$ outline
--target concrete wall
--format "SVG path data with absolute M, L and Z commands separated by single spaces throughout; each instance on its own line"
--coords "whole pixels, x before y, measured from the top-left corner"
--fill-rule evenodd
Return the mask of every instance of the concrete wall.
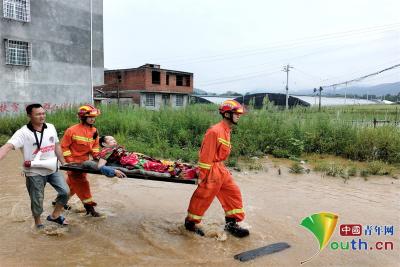
M 146 104 L 146 93 L 141 93 L 140 96 L 140 106 L 151 110 L 158 110 L 163 106 L 162 95 L 163 94 L 155 93 L 155 106 L 153 107 L 144 105 Z M 170 107 L 177 108 L 182 108 L 187 106 L 188 104 L 189 96 L 187 95 L 183 95 L 183 106 L 176 106 L 176 94 L 170 94 Z
M 65 105 L 91 102 L 90 38 L 90 0 L 70 0 L 66 1 L 54 0 L 30 0 L 31 22 L 22 22 L 3 18 L 3 1 L 0 2 L 0 114 L 12 113 L 25 108 L 26 104 L 34 102 L 45 103 L 47 107 L 51 109 Z M 93 85 L 100 85 L 104 83 L 103 26 L 103 0 L 93 0 Z M 32 47 L 32 61 L 30 67 L 5 65 L 5 50 L 4 39 L 9 39 L 30 42 Z
M 189 96 L 187 95 L 183 95 L 183 106 L 176 106 L 176 94 L 172 94 L 174 95 L 171 95 L 171 101 L 170 99 L 171 106 L 175 108 L 179 108 L 186 107 L 188 104 L 188 100 Z

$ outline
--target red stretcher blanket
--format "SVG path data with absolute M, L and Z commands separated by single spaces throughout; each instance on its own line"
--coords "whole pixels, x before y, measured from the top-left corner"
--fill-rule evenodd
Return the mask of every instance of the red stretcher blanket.
M 177 177 L 172 176 L 167 173 L 162 173 L 140 169 L 129 169 L 122 167 L 112 166 L 108 166 L 117 169 L 125 173 L 128 178 L 150 180 L 168 182 L 188 184 L 197 184 L 197 178 L 189 179 L 184 179 Z M 64 165 L 60 167 L 61 170 L 68 171 L 82 172 L 84 173 L 101 174 L 100 170 L 94 168 L 89 165 L 91 164 L 84 164 L 70 163 Z

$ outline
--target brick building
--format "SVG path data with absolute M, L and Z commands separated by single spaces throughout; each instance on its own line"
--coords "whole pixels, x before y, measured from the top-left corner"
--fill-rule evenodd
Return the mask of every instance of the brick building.
M 133 103 L 145 108 L 158 110 L 161 106 L 179 107 L 183 107 L 187 105 L 189 101 L 189 97 L 193 92 L 193 73 L 165 69 L 161 69 L 160 65 L 152 64 L 146 64 L 137 68 L 110 70 L 104 71 L 104 77 L 105 85 L 101 86 L 95 87 L 95 96 L 99 99 L 105 98 L 110 99 L 117 99 L 121 102 Z

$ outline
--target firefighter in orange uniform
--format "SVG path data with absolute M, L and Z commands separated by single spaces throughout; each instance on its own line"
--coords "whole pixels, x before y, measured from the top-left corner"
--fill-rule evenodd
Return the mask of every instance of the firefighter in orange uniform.
M 78 115 L 81 121 L 80 123 L 72 126 L 66 130 L 61 142 L 61 146 L 66 163 L 81 163 L 89 159 L 89 155 L 96 156 L 99 152 L 99 136 L 97 130 L 93 125 L 94 125 L 96 117 L 100 115 L 100 110 L 91 105 L 87 104 L 79 108 Z M 76 194 L 82 202 L 88 214 L 90 214 L 94 217 L 100 217 L 99 213 L 94 210 L 97 203 L 93 201 L 89 182 L 87 179 L 87 174 L 78 172 L 68 171 L 67 183 L 70 188 L 70 196 Z
M 249 231 L 241 227 L 236 223 L 243 220 L 245 216 L 243 208 L 241 192 L 239 188 L 233 179 L 229 171 L 225 166 L 223 162 L 228 158 L 231 150 L 230 136 L 231 128 L 239 122 L 240 115 L 244 113 L 243 107 L 236 100 L 228 100 L 223 102 L 219 108 L 219 111 L 223 118 L 218 124 L 214 125 L 208 129 L 203 140 L 199 156 L 199 164 L 200 171 L 199 178 L 199 184 L 191 198 L 185 223 L 186 229 L 204 237 L 204 232 L 195 224 L 199 224 L 204 214 L 211 204 L 214 198 L 217 197 L 221 204 L 225 212 L 225 222 L 226 220 L 225 230 L 237 237 L 244 237 L 249 235 Z

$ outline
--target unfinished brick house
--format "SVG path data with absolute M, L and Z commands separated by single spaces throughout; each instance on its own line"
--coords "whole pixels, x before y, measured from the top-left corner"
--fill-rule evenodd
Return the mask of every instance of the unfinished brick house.
M 160 65 L 152 64 L 146 64 L 137 68 L 109 70 L 104 71 L 104 77 L 105 85 L 101 86 L 95 87 L 95 96 L 99 99 L 112 99 L 121 103 L 133 103 L 145 108 L 157 110 L 164 106 L 175 107 L 183 107 L 187 105 L 189 101 L 189 97 L 193 92 L 193 73 L 165 69 L 161 69 Z

